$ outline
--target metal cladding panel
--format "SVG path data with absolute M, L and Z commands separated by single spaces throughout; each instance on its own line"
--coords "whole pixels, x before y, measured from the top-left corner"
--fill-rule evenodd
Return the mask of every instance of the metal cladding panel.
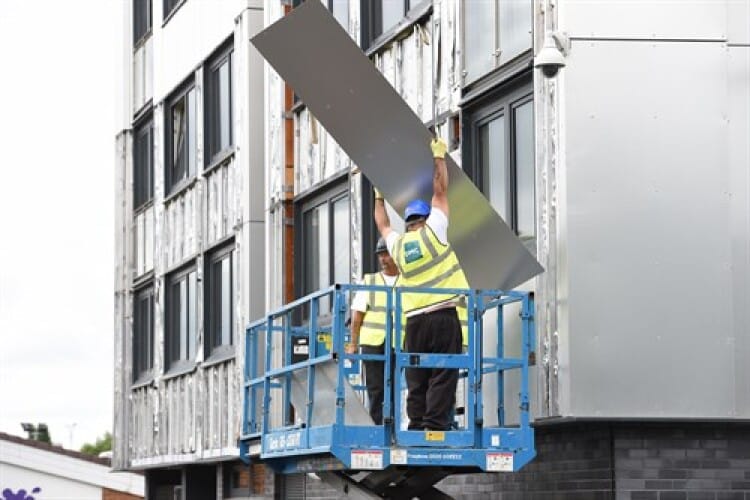
M 567 247 L 567 282 L 564 297 L 569 316 L 560 331 L 568 356 L 561 368 L 561 384 L 568 385 L 565 417 L 634 417 L 715 418 L 750 417 L 747 402 L 749 394 L 736 391 L 737 380 L 748 373 L 739 363 L 749 355 L 747 321 L 733 319 L 738 280 L 746 298 L 748 278 L 747 249 L 749 234 L 747 223 L 733 227 L 731 220 L 748 216 L 732 203 L 734 190 L 747 201 L 748 183 L 734 185 L 728 157 L 727 48 L 721 43 L 652 43 L 614 42 L 574 42 L 564 74 L 565 186 L 560 209 L 565 225 L 561 245 Z M 738 242 L 745 252 L 732 252 L 732 242 Z M 736 345 L 745 350 L 737 357 Z
M 687 2 L 678 0 L 646 1 L 602 0 L 592 1 L 564 0 L 559 3 L 560 13 L 560 28 L 573 37 L 608 38 L 679 39 L 701 40 L 710 39 L 725 39 L 727 35 L 727 1 L 713 0 L 695 0 Z
M 252 42 L 282 77 L 293 87 L 316 117 L 355 163 L 400 212 L 414 198 L 431 199 L 433 163 L 429 148 L 430 134 L 421 121 L 332 17 L 320 2 L 307 2 L 253 38 Z M 541 272 L 542 268 L 511 230 L 500 218 L 484 197 L 452 159 L 448 157 L 451 215 L 449 238 L 462 264 L 471 285 L 476 288 L 512 288 Z
M 732 44 L 750 44 L 750 0 L 729 0 L 728 7 L 728 32 L 727 41 Z

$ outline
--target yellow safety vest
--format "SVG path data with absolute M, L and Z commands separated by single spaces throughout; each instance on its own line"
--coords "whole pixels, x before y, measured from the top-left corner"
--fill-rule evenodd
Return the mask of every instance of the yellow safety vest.
M 379 346 L 384 344 L 387 313 L 387 292 L 371 290 L 367 292 L 367 310 L 360 331 L 360 345 Z M 381 273 L 373 273 L 364 275 L 364 284 L 369 286 L 374 285 L 387 286 Z M 400 280 L 398 276 L 394 285 Z
M 470 288 L 457 257 L 449 244 L 442 244 L 429 226 L 425 225 L 417 231 L 410 231 L 401 235 L 395 245 L 393 258 L 400 271 L 400 285 L 406 287 L 439 288 L 452 288 L 459 289 Z M 409 312 L 443 302 L 456 296 L 436 293 L 404 293 L 402 297 L 404 312 Z

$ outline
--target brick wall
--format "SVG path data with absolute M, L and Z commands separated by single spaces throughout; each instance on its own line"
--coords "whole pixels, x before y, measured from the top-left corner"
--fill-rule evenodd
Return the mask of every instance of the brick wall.
M 121 492 L 117 491 L 111 490 L 104 488 L 102 491 L 102 500 L 143 500 L 144 497 Z
M 516 474 L 490 473 L 452 476 L 437 484 L 440 489 L 459 499 L 536 500 L 595 500 L 602 499 L 627 500 L 750 500 L 750 424 L 677 422 L 657 423 L 592 422 L 547 425 L 536 428 L 537 458 Z M 336 493 L 323 482 L 307 478 L 306 487 L 307 499 L 337 498 Z

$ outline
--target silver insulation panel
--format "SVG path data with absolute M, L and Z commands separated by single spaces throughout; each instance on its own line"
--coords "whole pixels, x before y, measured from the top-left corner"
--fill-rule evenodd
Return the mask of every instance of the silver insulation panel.
M 315 116 L 353 161 L 382 192 L 399 213 L 411 199 L 419 198 L 429 201 L 432 195 L 433 162 L 429 146 L 431 135 L 421 120 L 362 52 L 320 2 L 307 2 L 251 39 L 259 51 L 273 67 L 295 90 Z M 510 289 L 541 273 L 542 267 L 495 211 L 484 196 L 451 158 L 447 157 L 449 176 L 449 201 L 451 207 L 449 237 L 472 287 Z

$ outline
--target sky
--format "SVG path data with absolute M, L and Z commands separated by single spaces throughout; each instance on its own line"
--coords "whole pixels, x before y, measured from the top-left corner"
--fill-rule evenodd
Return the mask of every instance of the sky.
M 0 0 L 0 207 L 0 432 L 24 436 L 20 422 L 48 423 L 53 443 L 76 449 L 112 429 L 113 387 L 114 221 L 114 188 L 116 73 L 120 63 L 115 44 L 122 5 L 119 0 Z

